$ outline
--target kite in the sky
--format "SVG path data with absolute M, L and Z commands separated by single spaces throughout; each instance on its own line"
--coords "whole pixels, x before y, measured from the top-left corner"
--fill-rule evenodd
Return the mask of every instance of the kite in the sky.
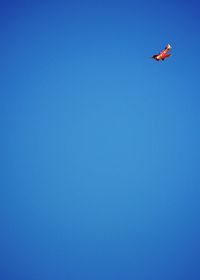
M 172 55 L 168 53 L 167 53 L 171 48 L 170 44 L 167 44 L 167 45 L 164 50 L 163 50 L 158 54 L 153 55 L 152 58 L 153 58 L 158 61 L 161 60 L 163 60 L 168 57 Z

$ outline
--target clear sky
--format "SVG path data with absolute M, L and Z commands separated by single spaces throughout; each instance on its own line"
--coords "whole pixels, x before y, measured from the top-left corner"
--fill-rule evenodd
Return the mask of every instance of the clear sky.
M 126 0 L 88 1 L 8 1 L 0 3 L 0 126 L 1 130 L 0 149 L 0 279 L 5 280 L 147 280 L 200 280 L 200 224 L 199 220 L 200 206 L 200 146 L 200 123 L 199 30 L 200 22 L 198 1 L 130 1 Z M 167 43 L 172 44 L 172 56 L 164 61 L 157 62 L 149 57 L 164 48 Z

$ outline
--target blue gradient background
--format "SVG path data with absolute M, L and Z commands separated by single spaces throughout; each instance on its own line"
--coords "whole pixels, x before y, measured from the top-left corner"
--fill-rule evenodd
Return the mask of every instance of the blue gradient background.
M 5 280 L 25 279 L 110 280 L 148 279 L 161 280 L 185 279 L 200 280 L 200 224 L 199 220 L 200 206 L 200 146 L 199 126 L 200 122 L 199 31 L 199 4 L 195 1 L 122 1 L 5 1 L 0 4 L 1 57 L 0 62 L 0 129 L 0 279 Z M 155 61 L 149 58 L 167 44 L 171 43 L 173 56 L 163 62 Z

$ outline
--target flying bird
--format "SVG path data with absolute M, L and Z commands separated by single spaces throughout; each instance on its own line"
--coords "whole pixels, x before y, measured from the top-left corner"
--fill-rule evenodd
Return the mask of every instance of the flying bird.
M 168 57 L 172 55 L 168 53 L 167 53 L 171 48 L 170 44 L 167 44 L 167 45 L 164 50 L 161 50 L 159 54 L 156 54 L 152 56 L 152 58 L 158 61 L 161 60 L 163 60 Z

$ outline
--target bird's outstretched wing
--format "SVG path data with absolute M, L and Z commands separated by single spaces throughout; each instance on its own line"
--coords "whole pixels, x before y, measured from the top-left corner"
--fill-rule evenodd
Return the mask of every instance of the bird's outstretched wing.
M 173 54 L 165 54 L 165 57 L 168 57 L 172 55 Z

